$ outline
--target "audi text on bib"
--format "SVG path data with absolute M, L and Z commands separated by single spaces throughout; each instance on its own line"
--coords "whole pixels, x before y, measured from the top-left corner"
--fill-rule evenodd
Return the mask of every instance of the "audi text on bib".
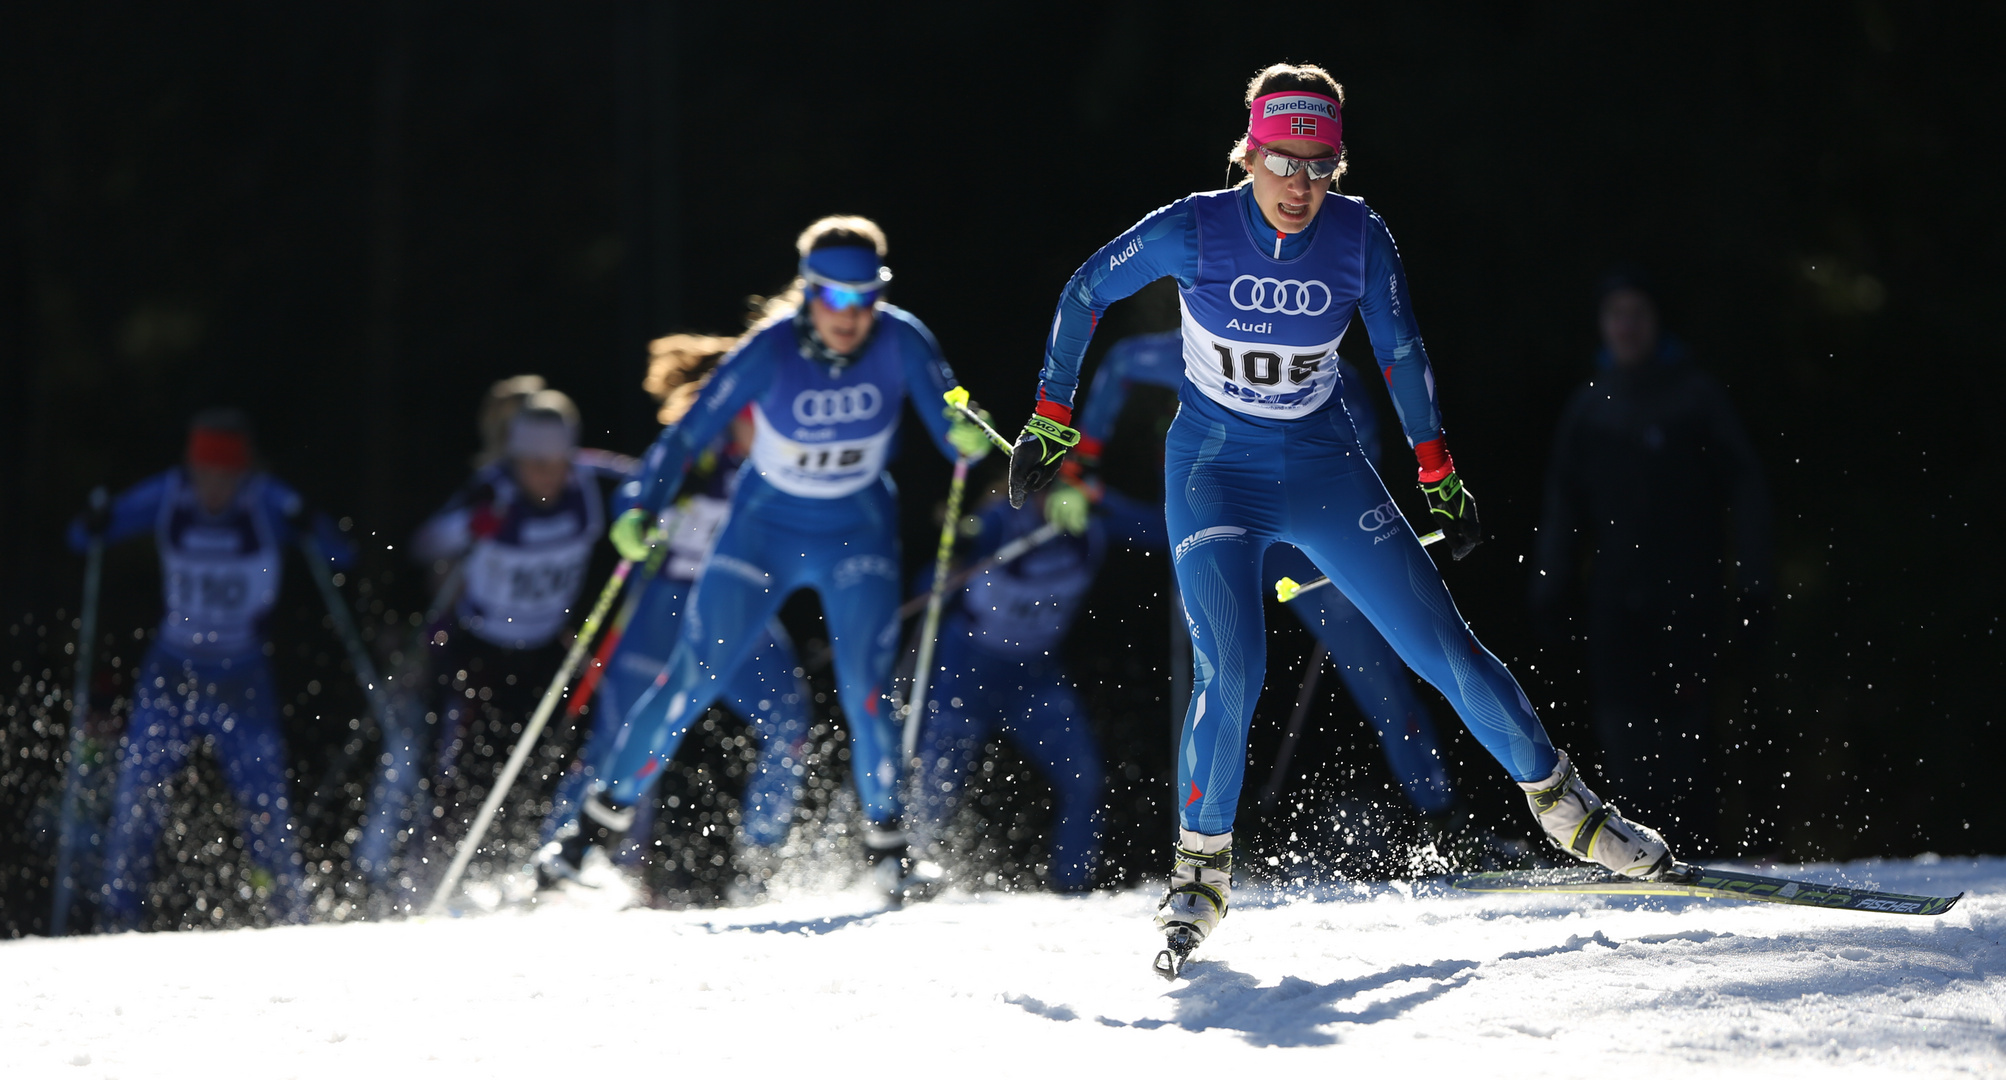
M 1199 265 L 1192 287 L 1180 290 L 1185 375 L 1197 390 L 1225 407 L 1244 414 L 1283 419 L 1308 415 L 1328 402 L 1337 384 L 1336 349 L 1362 295 L 1365 207 L 1358 199 L 1334 195 L 1325 198 L 1307 250 L 1290 261 L 1271 258 L 1251 231 L 1236 191 L 1192 195 L 1189 200 L 1198 227 Z

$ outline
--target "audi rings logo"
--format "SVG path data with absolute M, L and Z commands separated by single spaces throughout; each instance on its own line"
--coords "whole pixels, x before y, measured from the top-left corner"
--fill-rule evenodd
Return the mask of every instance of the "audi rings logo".
M 1229 289 L 1229 297 L 1233 305 L 1240 310 L 1287 315 L 1320 315 L 1330 308 L 1333 299 L 1331 289 L 1322 281 L 1279 280 L 1243 274 L 1233 280 Z
M 1402 519 L 1397 507 L 1391 500 L 1364 512 L 1358 520 L 1358 526 L 1361 530 L 1371 532 L 1399 523 Z
M 856 386 L 837 389 L 803 391 L 794 400 L 792 408 L 795 419 L 802 425 L 824 425 L 872 419 L 878 414 L 882 406 L 882 393 L 875 385 L 861 384 Z

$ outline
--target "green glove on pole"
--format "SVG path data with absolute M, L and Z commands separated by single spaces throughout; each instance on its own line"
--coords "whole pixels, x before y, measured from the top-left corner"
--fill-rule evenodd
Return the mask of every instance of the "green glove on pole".
M 76 657 L 66 771 L 60 820 L 53 906 L 50 925 L 50 936 L 65 936 L 74 893 L 74 861 L 80 781 L 86 769 L 82 759 L 87 746 L 86 731 L 104 543 L 102 528 L 93 528 L 88 540 L 83 601 L 75 649 Z M 90 493 L 92 518 L 102 518 L 108 509 L 108 494 L 101 486 Z
M 902 744 L 904 758 L 909 762 L 916 753 L 920 729 L 925 717 L 925 702 L 929 686 L 936 638 L 948 582 L 948 568 L 960 515 L 960 509 L 970 460 L 966 455 L 957 457 L 938 546 L 933 586 L 928 600 L 912 687 L 904 709 Z
M 444 877 L 423 913 L 428 916 L 442 914 L 472 856 L 478 849 L 500 805 L 523 766 L 529 753 L 549 719 L 612 605 L 628 579 L 635 561 L 623 559 L 617 566 L 582 625 L 564 660 L 523 732 L 467 834 L 462 840 Z

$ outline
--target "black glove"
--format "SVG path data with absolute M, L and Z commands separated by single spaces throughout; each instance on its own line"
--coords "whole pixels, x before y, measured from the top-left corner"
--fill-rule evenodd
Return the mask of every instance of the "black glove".
M 1422 482 L 1420 486 L 1426 498 L 1432 522 L 1443 530 L 1454 559 L 1460 560 L 1472 551 L 1482 540 L 1477 508 L 1473 498 L 1456 473 L 1452 471 L 1433 483 Z
M 1068 450 L 1078 443 L 1080 436 L 1077 430 L 1047 416 L 1034 413 L 1012 450 L 1009 471 L 1009 496 L 1013 508 L 1021 508 L 1030 494 L 1047 486 L 1059 473 Z

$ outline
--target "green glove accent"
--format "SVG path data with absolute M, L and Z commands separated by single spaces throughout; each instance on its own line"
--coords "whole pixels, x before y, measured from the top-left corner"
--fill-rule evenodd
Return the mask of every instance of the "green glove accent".
M 1459 561 L 1483 541 L 1475 500 L 1454 471 L 1433 483 L 1422 483 L 1420 487 L 1426 497 L 1431 517 L 1442 527 L 1454 558 Z
M 944 409 L 944 415 L 952 421 L 946 438 L 959 454 L 972 462 L 981 460 L 992 450 L 992 444 L 982 426 L 971 421 L 954 408 Z M 985 423 L 990 421 L 990 414 L 982 409 L 979 413 Z
M 1068 535 L 1079 536 L 1086 532 L 1090 507 L 1088 498 L 1084 493 L 1069 484 L 1062 484 L 1045 498 L 1044 512 L 1047 522 L 1056 525 Z
M 1047 416 L 1034 413 L 1017 440 L 1011 457 L 1009 477 L 1009 496 L 1013 508 L 1021 508 L 1029 494 L 1046 487 L 1057 474 L 1068 450 L 1080 441 L 1080 432 Z
M 614 522 L 609 531 L 609 538 L 616 550 L 623 559 L 636 562 L 644 561 L 648 556 L 651 548 L 647 534 L 651 516 L 646 510 L 636 507 L 623 512 Z

